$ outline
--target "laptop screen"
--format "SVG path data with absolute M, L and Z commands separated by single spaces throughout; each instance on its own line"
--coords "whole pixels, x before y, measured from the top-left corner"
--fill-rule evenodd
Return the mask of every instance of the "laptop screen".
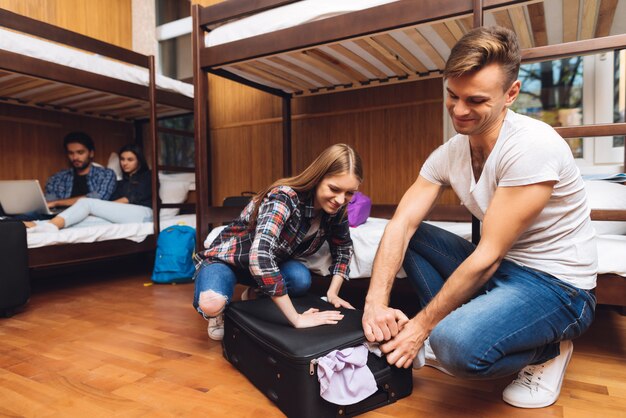
M 49 210 L 40 185 L 38 180 L 0 180 L 0 204 L 4 212 L 8 215 L 14 215 L 31 213 L 48 214 L 52 214 Z

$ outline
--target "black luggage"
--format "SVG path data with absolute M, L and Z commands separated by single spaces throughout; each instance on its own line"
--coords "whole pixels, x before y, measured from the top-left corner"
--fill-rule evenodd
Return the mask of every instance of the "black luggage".
M 0 316 L 5 317 L 13 316 L 17 309 L 26 304 L 30 296 L 30 286 L 28 268 L 26 230 L 24 225 L 21 221 L 9 220 L 0 220 Z
M 293 328 L 269 297 L 251 301 L 231 303 L 225 313 L 225 332 L 223 342 L 224 356 L 289 417 L 300 418 L 313 418 L 353 416 L 396 401 L 411 394 L 413 382 L 411 369 L 400 369 L 389 365 L 384 357 L 380 358 L 370 352 L 367 365 L 373 373 L 378 387 L 377 392 L 364 400 L 353 405 L 342 406 L 333 404 L 320 397 L 320 386 L 317 375 L 317 368 L 314 360 L 334 350 L 357 346 L 365 341 L 361 323 L 362 311 L 341 309 L 344 317 L 338 324 L 302 329 Z M 335 309 L 333 306 L 313 295 L 292 299 L 297 311 L 302 312 L 312 307 L 322 310 Z

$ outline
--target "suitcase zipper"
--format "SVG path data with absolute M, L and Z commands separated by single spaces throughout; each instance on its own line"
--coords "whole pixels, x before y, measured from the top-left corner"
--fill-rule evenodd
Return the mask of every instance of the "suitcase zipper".
M 316 358 L 311 360 L 310 361 L 309 373 L 312 377 L 315 373 L 315 364 L 316 366 L 319 362 L 318 358 Z

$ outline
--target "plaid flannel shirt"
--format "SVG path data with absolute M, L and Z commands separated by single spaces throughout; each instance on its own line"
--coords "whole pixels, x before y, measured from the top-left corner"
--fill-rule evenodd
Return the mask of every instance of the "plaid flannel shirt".
M 90 192 L 85 197 L 105 200 L 109 200 L 116 186 L 116 176 L 112 169 L 96 166 L 92 164 L 87 177 L 87 184 Z M 51 201 L 70 198 L 72 192 L 74 176 L 74 170 L 70 168 L 61 171 L 55 174 L 48 179 L 45 190 L 46 199 Z
M 271 296 L 280 296 L 287 293 L 278 265 L 289 259 L 314 254 L 324 242 L 328 242 L 333 262 L 328 271 L 333 275 L 338 275 L 348 280 L 349 265 L 353 250 L 348 221 L 344 208 L 334 215 L 323 213 L 319 229 L 316 234 L 304 240 L 314 215 L 313 195 L 299 194 L 289 187 L 280 186 L 271 190 L 261 203 L 258 213 L 255 231 L 248 231 L 250 216 L 254 208 L 254 202 L 250 202 L 235 221 L 224 229 L 207 250 L 196 255 L 198 269 L 204 264 L 222 262 L 239 269 L 249 270 L 263 292 Z

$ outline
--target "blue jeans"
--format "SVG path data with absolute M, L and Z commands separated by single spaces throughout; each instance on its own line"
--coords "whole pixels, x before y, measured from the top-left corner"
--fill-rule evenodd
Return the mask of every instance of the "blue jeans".
M 548 274 L 504 260 L 492 277 L 470 300 L 452 312 L 436 325 L 430 336 L 431 348 L 442 365 L 456 376 L 471 378 L 497 378 L 515 373 L 530 364 L 539 364 L 559 355 L 559 341 L 579 337 L 593 322 L 596 301 L 593 292 L 574 287 Z M 423 222 L 410 241 L 403 265 L 423 307 L 433 298 L 456 268 L 471 254 L 476 246 L 454 234 Z
M 198 304 L 200 293 L 211 290 L 225 297 L 227 304 L 231 301 L 236 283 L 239 283 L 247 286 L 258 287 L 257 283 L 252 277 L 249 271 L 238 269 L 225 263 L 215 262 L 210 264 L 203 264 L 197 272 L 195 276 L 195 291 L 193 305 L 200 314 L 204 315 Z M 307 267 L 301 262 L 293 260 L 288 260 L 279 265 L 280 272 L 284 279 L 287 292 L 290 296 L 300 296 L 306 293 L 310 287 L 311 283 L 311 274 Z

